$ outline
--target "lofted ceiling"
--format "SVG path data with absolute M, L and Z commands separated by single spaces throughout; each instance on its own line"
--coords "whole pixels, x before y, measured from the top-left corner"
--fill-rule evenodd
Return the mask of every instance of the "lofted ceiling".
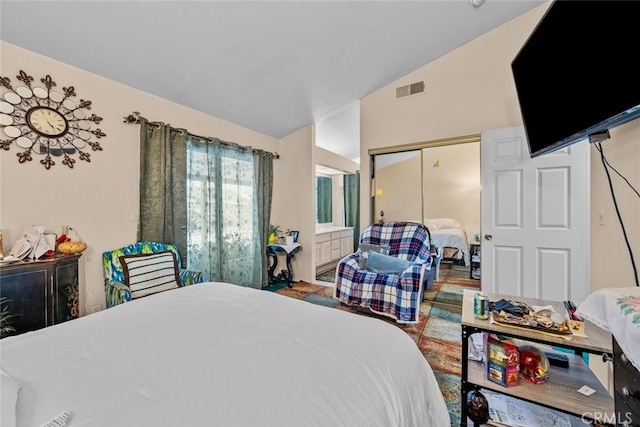
M 469 0 L 381 1 L 65 1 L 0 1 L 0 39 L 7 42 L 275 138 L 281 138 L 392 82 L 473 39 L 542 4 L 546 0 L 488 0 L 477 8 Z M 346 146 L 338 138 L 319 145 L 352 160 L 359 156 L 358 147 Z

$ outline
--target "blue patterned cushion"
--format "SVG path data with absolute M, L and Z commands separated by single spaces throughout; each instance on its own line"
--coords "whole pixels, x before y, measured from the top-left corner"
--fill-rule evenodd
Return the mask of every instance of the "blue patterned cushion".
M 378 253 L 370 250 L 366 265 L 367 270 L 382 274 L 392 274 L 401 275 L 408 267 L 412 265 L 412 262 L 396 257 Z
M 131 294 L 133 299 L 159 292 L 172 289 L 179 287 L 178 266 L 174 252 L 170 251 L 164 251 L 153 254 L 144 254 L 124 256 L 120 256 L 120 262 L 122 266 L 124 275 L 125 283 L 130 288 Z
M 382 254 L 388 255 L 390 251 L 390 247 L 383 245 L 376 245 L 360 243 L 358 247 L 357 253 L 359 257 L 359 266 L 361 270 L 366 270 L 367 259 L 370 251 L 375 252 Z

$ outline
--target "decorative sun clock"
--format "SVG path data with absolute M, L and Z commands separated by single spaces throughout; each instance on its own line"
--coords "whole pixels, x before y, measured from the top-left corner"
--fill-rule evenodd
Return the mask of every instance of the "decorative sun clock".
M 16 154 L 20 163 L 32 160 L 32 154 L 45 155 L 40 161 L 47 170 L 56 164 L 54 157 L 61 157 L 64 165 L 73 168 L 76 161 L 72 156 L 77 154 L 79 159 L 87 162 L 91 162 L 91 154 L 88 147 L 93 151 L 103 151 L 100 142 L 92 141 L 93 137 L 99 139 L 107 135 L 98 128 L 92 130 L 92 123 L 99 124 L 103 119 L 95 114 L 88 114 L 87 110 L 91 109 L 91 101 L 82 99 L 78 101 L 71 98 L 76 97 L 75 88 L 71 86 L 62 88 L 62 93 L 54 90 L 57 85 L 48 74 L 39 80 L 45 87 L 32 87 L 33 78 L 21 70 L 16 79 L 24 84 L 14 89 L 9 77 L 0 77 L 0 84 L 4 89 L 0 101 L 0 149 L 8 150 L 15 144 L 21 151 Z

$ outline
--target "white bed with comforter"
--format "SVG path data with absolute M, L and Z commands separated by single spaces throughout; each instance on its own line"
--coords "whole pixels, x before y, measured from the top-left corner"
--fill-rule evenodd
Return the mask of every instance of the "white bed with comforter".
M 466 232 L 456 220 L 449 218 L 437 218 L 435 219 L 425 219 L 424 223 L 429 229 L 431 236 L 432 244 L 437 247 L 443 252 L 443 256 L 445 256 L 444 249 L 449 248 L 456 249 L 454 260 L 462 260 L 465 266 L 470 266 L 470 256 L 469 241 Z
M 356 315 L 267 292 L 221 283 L 208 282 L 152 295 L 65 323 L 1 340 L 0 366 L 2 370 L 2 418 L 7 422 L 14 414 L 16 426 L 39 426 L 66 412 L 68 426 L 184 426 L 188 427 L 205 426 L 449 426 L 450 421 L 446 406 L 432 370 L 410 337 L 398 328 L 379 319 Z

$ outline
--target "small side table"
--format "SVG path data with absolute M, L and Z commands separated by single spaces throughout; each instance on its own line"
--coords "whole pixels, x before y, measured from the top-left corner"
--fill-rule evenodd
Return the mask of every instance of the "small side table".
M 294 243 L 290 245 L 282 245 L 278 244 L 272 245 L 268 245 L 266 249 L 266 255 L 268 256 L 270 265 L 268 272 L 269 285 L 271 285 L 279 281 L 287 281 L 288 287 L 293 287 L 293 272 L 291 262 L 297 252 L 303 248 L 299 243 Z M 286 269 L 282 269 L 280 273 L 274 276 L 274 272 L 278 264 L 278 253 L 286 253 Z
M 470 279 L 481 279 L 481 246 L 480 242 L 475 242 L 470 242 Z

